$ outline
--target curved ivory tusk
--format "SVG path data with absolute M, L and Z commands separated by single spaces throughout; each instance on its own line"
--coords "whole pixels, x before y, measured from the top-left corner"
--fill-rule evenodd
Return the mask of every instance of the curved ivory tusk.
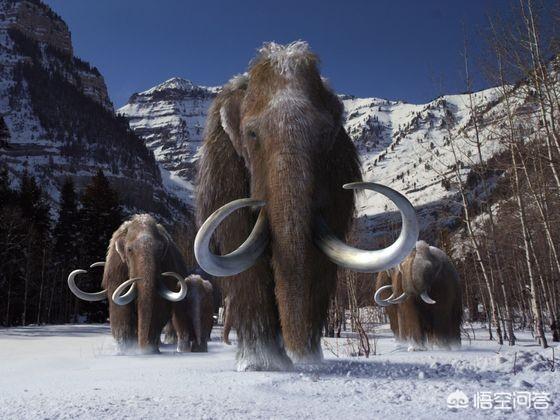
M 101 262 L 96 262 L 90 265 L 90 268 L 100 267 L 104 267 L 105 266 L 105 262 L 103 261 L 99 261 Z
M 374 299 L 376 303 L 380 306 L 385 307 L 385 306 L 389 306 L 393 303 L 389 302 L 389 301 L 393 295 L 393 294 L 387 299 L 385 300 L 381 299 L 380 294 L 384 291 L 388 289 L 392 289 L 392 285 L 386 285 L 381 287 L 375 292 Z
M 406 292 L 405 292 L 400 295 L 400 296 L 396 298 L 391 300 L 390 303 L 393 304 L 398 304 L 406 300 L 407 296 Z
M 424 292 L 420 294 L 420 296 L 425 303 L 430 304 L 435 304 L 436 302 L 435 300 L 431 299 L 427 292 L 428 291 L 424 291 Z
M 139 277 L 136 278 L 128 279 L 117 287 L 112 295 L 112 299 L 114 303 L 120 306 L 126 305 L 133 301 L 137 296 L 137 288 L 135 282 L 142 279 Z M 124 295 L 123 292 L 129 285 L 133 284 L 128 291 Z
M 91 302 L 101 301 L 107 298 L 107 289 L 103 289 L 102 291 L 92 293 L 83 291 L 79 289 L 75 282 L 75 277 L 80 274 L 84 274 L 88 271 L 80 269 L 78 269 L 71 272 L 68 278 L 68 284 L 69 288 L 74 295 L 80 299 Z M 106 262 L 97 262 L 90 265 L 90 268 L 104 266 Z
M 263 207 L 265 202 L 254 199 L 247 198 L 235 200 L 223 206 L 210 215 L 200 228 L 196 236 L 194 244 L 194 251 L 196 259 L 202 269 L 211 275 L 220 276 L 229 276 L 237 274 L 246 270 L 255 264 L 256 261 L 266 248 L 268 241 L 268 230 L 266 224 L 266 216 L 263 210 L 260 211 L 257 221 L 251 233 L 242 245 L 234 251 L 226 255 L 220 256 L 213 254 L 209 248 L 211 238 L 213 233 L 222 221 L 233 212 L 240 208 L 252 206 Z
M 187 293 L 187 286 L 184 278 L 177 273 L 173 272 L 165 272 L 160 274 L 163 276 L 167 276 L 175 278 L 178 282 L 180 286 L 180 290 L 178 292 L 174 292 L 168 289 L 163 282 L 160 281 L 158 285 L 158 292 L 161 297 L 169 301 L 173 302 L 177 302 L 182 300 L 186 297 Z
M 390 188 L 379 184 L 368 182 L 355 182 L 342 186 L 346 189 L 366 189 L 378 192 L 389 198 L 399 209 L 402 219 L 402 227 L 400 235 L 394 243 L 388 247 L 380 250 L 368 251 L 352 247 L 337 239 L 321 217 L 316 219 L 315 244 L 336 264 L 360 272 L 379 272 L 396 266 L 414 249 L 419 235 L 419 229 L 415 209 L 405 196 Z

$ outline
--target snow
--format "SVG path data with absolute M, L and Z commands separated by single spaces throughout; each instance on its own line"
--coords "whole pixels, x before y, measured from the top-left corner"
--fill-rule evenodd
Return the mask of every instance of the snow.
M 537 347 L 529 333 L 518 333 L 519 344 L 512 348 L 487 341 L 487 333 L 478 327 L 475 340 L 464 339 L 461 351 L 434 350 L 409 352 L 405 344 L 396 344 L 386 325 L 376 331 L 377 354 L 369 357 L 348 357 L 353 347 L 346 338 L 323 340 L 325 362 L 315 365 L 299 365 L 291 372 L 235 372 L 235 348 L 218 341 L 219 329 L 215 327 L 208 353 L 176 354 L 170 346 L 164 346 L 161 355 L 143 356 L 118 356 L 108 325 L 56 325 L 0 329 L 0 418 L 20 419 L 35 418 L 161 418 L 187 417 L 198 418 L 409 418 L 428 419 L 504 417 L 511 414 L 516 418 L 556 417 L 560 415 L 560 375 L 551 371 L 552 349 L 543 350 Z M 506 411 L 473 408 L 473 396 L 477 393 L 549 392 L 550 407 L 544 410 L 521 408 Z M 448 408 L 447 397 L 456 390 L 465 393 L 469 399 L 469 408 Z

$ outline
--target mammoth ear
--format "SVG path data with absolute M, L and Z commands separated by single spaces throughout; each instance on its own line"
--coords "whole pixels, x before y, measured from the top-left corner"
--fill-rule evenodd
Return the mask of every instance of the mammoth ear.
M 247 85 L 247 76 L 237 76 L 228 83 L 216 98 L 209 113 L 206 128 L 206 134 L 211 134 L 212 132 L 221 131 L 228 137 L 238 155 L 242 155 L 241 130 L 240 131 L 241 113 L 241 104 L 244 97 Z
M 240 154 L 241 148 L 240 121 L 240 104 L 238 98 L 228 98 L 221 107 L 219 112 L 221 127 L 228 136 L 238 154 Z
M 126 234 L 126 226 L 129 222 L 125 222 L 113 235 L 109 244 L 106 258 L 106 262 L 102 284 L 108 291 L 108 296 L 111 296 L 115 288 L 128 278 L 128 268 L 125 261 L 124 248 L 124 238 Z
M 165 242 L 165 246 L 162 256 L 166 256 L 169 249 L 170 245 L 173 241 L 173 240 L 170 235 L 167 231 L 162 225 L 158 223 L 156 226 L 161 236 L 164 238 Z
M 246 78 L 236 78 L 226 85 L 214 101 L 208 114 L 201 156 L 199 160 L 199 168 L 197 182 L 197 222 L 199 226 L 218 208 L 236 199 L 250 197 L 249 174 L 242 156 L 239 152 L 240 148 L 235 145 L 236 130 L 239 131 L 239 104 L 245 92 Z M 232 251 L 250 234 L 254 221 L 249 211 L 245 209 L 234 213 L 219 226 L 214 237 L 220 248 Z
M 121 236 L 114 241 L 114 246 L 116 251 L 121 259 L 121 260 L 124 264 L 125 260 L 124 247 L 124 240 Z

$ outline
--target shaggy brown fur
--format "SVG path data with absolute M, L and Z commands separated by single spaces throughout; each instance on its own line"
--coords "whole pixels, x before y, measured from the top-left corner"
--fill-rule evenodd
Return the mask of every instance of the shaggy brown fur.
M 103 286 L 107 288 L 111 329 L 114 337 L 122 351 L 137 343 L 143 352 L 157 352 L 161 331 L 173 314 L 189 314 L 192 318 L 195 307 L 192 296 L 174 304 L 161 298 L 157 292 L 158 282 L 163 281 L 170 290 L 176 290 L 176 279 L 160 276 L 163 272 L 172 271 L 184 276 L 188 275 L 188 270 L 179 250 L 166 230 L 149 214 L 136 215 L 130 220 L 122 224 L 114 233 L 109 244 L 103 278 Z M 117 305 L 110 299 L 115 289 L 127 279 L 142 276 L 142 280 L 136 282 L 139 297 L 133 302 L 124 306 Z M 189 335 L 185 333 L 186 327 L 177 332 L 179 343 L 189 341 Z
M 188 310 L 174 311 L 172 318 L 172 324 L 174 329 L 177 333 L 178 337 L 187 337 L 183 341 L 178 340 L 178 349 L 182 351 L 207 352 L 207 341 L 210 340 L 210 336 L 213 324 L 213 288 L 210 282 L 197 275 L 191 275 L 186 278 L 186 282 L 188 287 L 188 292 L 183 305 Z
M 460 331 L 461 327 L 463 310 L 462 303 L 462 294 L 458 274 L 449 258 L 439 248 L 431 247 L 423 241 L 419 241 L 414 251 L 396 268 L 391 270 L 391 283 L 385 272 L 377 274 L 376 290 L 384 284 L 392 284 L 395 297 L 406 291 L 409 296 L 403 303 L 384 307 L 391 321 L 391 328 L 397 338 L 404 341 L 410 341 L 422 347 L 427 343 L 447 348 L 460 345 L 461 341 Z M 426 290 L 436 303 L 432 305 L 425 303 L 418 295 Z M 381 296 L 384 300 L 390 294 L 386 292 L 386 296 Z
M 225 294 L 231 298 L 231 309 L 236 319 L 239 344 L 238 369 L 283 369 L 291 364 L 285 353 L 284 344 L 292 357 L 298 360 L 315 360 L 321 355 L 320 336 L 326 315 L 329 300 L 335 289 L 336 267 L 312 243 L 313 216 L 321 213 L 331 228 L 340 238 L 344 238 L 350 223 L 354 207 L 353 193 L 342 189 L 343 183 L 361 180 L 357 155 L 353 144 L 342 126 L 342 104 L 320 77 L 316 56 L 309 52 L 304 43 L 295 43 L 285 47 L 274 44 L 265 45 L 250 66 L 248 75 L 232 79 L 214 101 L 208 116 L 198 179 L 197 207 L 199 224 L 219 207 L 235 199 L 249 197 L 265 200 L 271 238 L 269 249 L 252 268 L 225 281 Z M 247 238 L 256 220 L 256 214 L 245 209 L 232 215 L 222 223 L 215 235 L 217 251 L 223 254 L 232 251 Z

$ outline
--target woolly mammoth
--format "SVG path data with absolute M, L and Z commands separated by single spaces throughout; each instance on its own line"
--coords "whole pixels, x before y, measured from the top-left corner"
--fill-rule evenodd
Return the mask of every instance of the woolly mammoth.
M 109 298 L 109 313 L 112 333 L 121 351 L 125 351 L 137 343 L 142 352 L 157 352 L 161 331 L 172 315 L 185 323 L 184 327 L 178 329 L 178 351 L 187 351 L 190 344 L 186 313 L 194 321 L 194 330 L 202 328 L 196 312 L 200 304 L 193 303 L 202 298 L 202 294 L 197 294 L 193 288 L 188 299 L 184 299 L 187 294 L 188 286 L 184 279 L 188 270 L 179 250 L 166 230 L 149 215 L 135 215 L 117 229 L 111 238 L 105 262 L 92 264 L 92 266 L 104 265 L 104 272 L 102 284 L 103 290 L 95 293 L 83 292 L 76 284 L 76 276 L 85 273 L 85 270 L 75 270 L 69 275 L 68 282 L 69 288 L 78 298 L 88 301 L 97 301 Z M 179 284 L 179 291 L 173 291 Z
M 375 302 L 384 307 L 390 321 L 392 331 L 398 339 L 411 342 L 423 349 L 426 342 L 448 348 L 452 346 L 460 345 L 461 340 L 460 333 L 463 312 L 461 287 L 457 271 L 448 257 L 443 251 L 422 241 L 418 241 L 414 250 L 398 267 L 386 272 L 379 273 L 376 282 Z
M 185 303 L 189 311 L 174 311 L 172 318 L 167 324 L 163 331 L 165 344 L 173 344 L 178 343 L 181 347 L 181 342 L 178 337 L 184 337 L 182 345 L 188 345 L 179 351 L 207 352 L 207 343 L 210 339 L 211 332 L 213 325 L 213 287 L 211 283 L 200 276 L 192 274 L 185 279 L 188 291 Z
M 238 337 L 237 370 L 275 370 L 289 368 L 293 362 L 317 361 L 322 358 L 320 338 L 330 299 L 335 289 L 337 265 L 365 272 L 381 271 L 398 264 L 414 247 L 418 234 L 414 208 L 401 194 L 377 184 L 359 182 L 361 175 L 357 154 L 352 142 L 342 126 L 343 105 L 320 76 L 317 57 L 309 51 L 306 43 L 298 42 L 286 46 L 265 44 L 245 75 L 234 77 L 219 93 L 209 111 L 198 174 L 197 213 L 201 225 L 195 240 L 195 256 L 202 269 L 215 276 L 224 276 L 224 292 L 229 297 Z M 350 225 L 354 208 L 353 190 L 370 189 L 389 197 L 402 212 L 403 226 L 399 239 L 386 250 L 366 251 L 350 247 L 342 241 Z

